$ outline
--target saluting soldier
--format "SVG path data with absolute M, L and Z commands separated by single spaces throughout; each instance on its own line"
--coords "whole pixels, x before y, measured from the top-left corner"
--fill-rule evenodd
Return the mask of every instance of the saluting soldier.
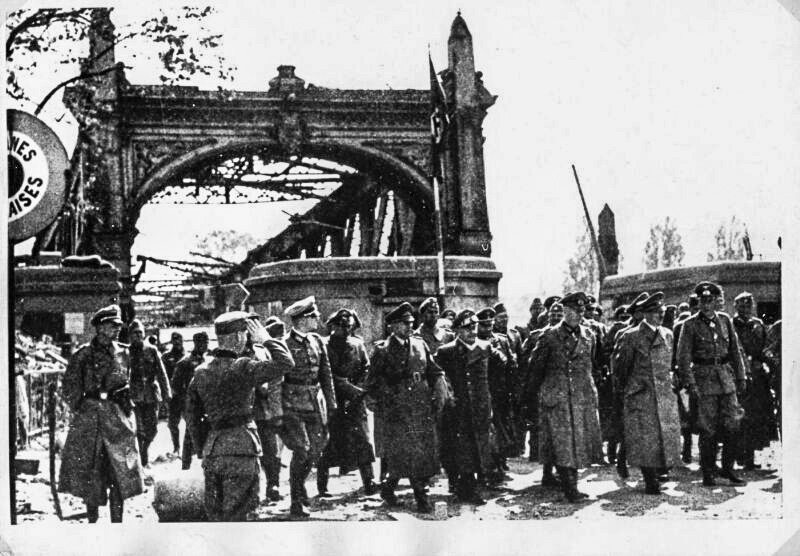
M 615 370 L 624 396 L 624 438 L 628 463 L 641 467 L 645 485 L 645 493 L 656 495 L 661 493 L 658 476 L 660 470 L 675 465 L 679 462 L 680 448 L 680 424 L 671 380 L 672 346 L 672 332 L 660 325 L 664 316 L 663 293 L 657 291 L 640 304 L 640 309 L 645 315 L 639 326 L 625 330 L 620 336 L 613 357 Z
M 424 488 L 430 478 L 440 471 L 436 421 L 448 398 L 447 388 L 442 370 L 435 364 L 427 344 L 420 338 L 412 335 L 413 307 L 406 301 L 386 315 L 385 320 L 392 330 L 390 337 L 376 345 L 366 385 L 368 396 L 381 418 L 381 430 L 383 454 L 387 461 L 388 474 L 381 487 L 381 496 L 388 505 L 396 505 L 395 489 L 401 477 L 409 477 L 419 512 L 428 513 L 432 510 Z
M 171 333 L 171 349 L 161 356 L 162 362 L 168 379 L 173 390 L 173 395 L 168 406 L 168 428 L 170 432 L 173 448 L 173 452 L 177 455 L 180 451 L 180 436 L 179 425 L 183 408 L 183 399 L 176 399 L 172 385 L 174 373 L 177 364 L 185 355 L 183 335 L 178 332 Z
M 743 413 L 737 397 L 737 389 L 742 393 L 746 387 L 746 376 L 738 338 L 729 316 L 716 310 L 721 291 L 716 284 L 706 281 L 698 284 L 694 290 L 699 299 L 700 312 L 683 322 L 678 345 L 678 371 L 681 383 L 697 401 L 698 407 L 697 425 L 700 432 L 700 455 L 704 486 L 715 486 L 717 450 L 719 440 L 723 440 L 722 469 L 718 476 L 728 479 L 733 485 L 745 482 L 734 474 L 733 468 L 737 451 L 737 436 Z
M 735 313 L 733 323 L 746 359 L 745 363 L 748 370 L 748 386 L 740 401 L 745 412 L 741 427 L 739 463 L 748 471 L 761 466 L 754 463 L 754 452 L 768 447 L 771 441 L 777 439 L 773 410 L 773 401 L 766 367 L 763 354 L 767 341 L 767 329 L 761 320 L 753 316 L 754 304 L 753 294 L 743 291 L 734 299 Z
M 204 504 L 209 521 L 242 521 L 258 506 L 259 462 L 261 448 L 252 414 L 255 388 L 267 381 L 279 377 L 292 369 L 294 365 L 291 355 L 282 341 L 271 338 L 261 323 L 250 314 L 242 311 L 233 311 L 219 316 L 214 322 L 219 347 L 211 352 L 211 358 L 198 367 L 188 389 L 185 409 L 188 429 L 203 461 L 205 484 Z M 265 353 L 263 361 L 243 356 L 249 336 L 253 344 L 264 345 Z M 207 437 L 203 443 L 201 427 L 205 415 L 211 427 Z
M 592 376 L 596 347 L 594 334 L 581 324 L 583 311 L 588 301 L 584 292 L 567 293 L 561 300 L 564 310 L 564 318 L 560 325 L 544 330 L 531 355 L 531 391 L 539 391 L 539 422 L 540 456 L 543 464 L 554 464 L 558 470 L 561 486 L 567 500 L 573 502 L 589 496 L 577 490 L 577 470 L 592 463 L 602 461 L 602 444 L 598 414 L 597 393 Z
M 290 467 L 290 493 L 291 497 L 290 514 L 295 517 L 309 517 L 303 506 L 309 503 L 305 482 L 311 470 L 317 463 L 328 440 L 328 421 L 337 409 L 330 364 L 325 342 L 316 331 L 319 326 L 319 312 L 314 295 L 293 303 L 284 312 L 291 320 L 292 328 L 284 338 L 294 358 L 295 366 L 284 378 L 282 395 L 284 430 L 283 441 L 292 452 Z
M 87 509 L 88 521 L 94 524 L 98 519 L 100 506 L 110 502 L 110 517 L 112 522 L 121 523 L 123 516 L 123 500 L 143 492 L 143 481 L 129 391 L 129 351 L 116 341 L 122 325 L 120 308 L 115 304 L 98 310 L 90 320 L 97 333 L 91 342 L 80 347 L 71 357 L 63 378 L 62 394 L 72 413 L 69 429 L 63 452 L 59 480 L 59 490 L 83 499 Z
M 171 397 L 171 390 L 168 378 L 158 351 L 153 345 L 144 342 L 144 327 L 140 320 L 133 320 L 129 327 L 129 331 L 131 343 L 129 348 L 131 365 L 130 380 L 131 398 L 134 404 L 141 461 L 144 468 L 149 468 L 149 447 L 157 433 L 159 407 L 162 401 L 169 401 Z
M 457 339 L 441 347 L 435 356 L 435 360 L 443 370 L 453 388 L 454 394 L 452 406 L 444 410 L 450 415 L 451 426 L 443 430 L 441 458 L 451 470 L 448 480 L 455 481 L 455 493 L 461 501 L 478 505 L 485 504 L 477 489 L 477 476 L 484 474 L 490 469 L 492 462 L 489 441 L 489 431 L 491 420 L 491 403 L 488 378 L 490 360 L 495 359 L 502 363 L 503 356 L 490 343 L 477 339 L 477 318 L 473 310 L 465 309 L 458 314 L 453 325 L 457 335 Z
M 372 468 L 375 459 L 370 437 L 367 412 L 364 400 L 366 393 L 364 386 L 370 363 L 364 341 L 350 334 L 355 322 L 353 311 L 343 308 L 331 315 L 327 322 L 332 331 L 326 342 L 337 403 L 339 410 L 330 420 L 330 439 L 318 464 L 317 481 L 319 496 L 328 496 L 329 467 L 340 467 L 340 474 L 356 468 L 359 469 L 366 496 L 377 493 Z
M 177 432 L 184 411 L 186 400 L 186 394 L 197 367 L 203 363 L 208 349 L 209 339 L 207 332 L 198 332 L 193 335 L 193 346 L 192 351 L 177 362 L 172 376 L 171 385 L 173 395 L 169 415 L 170 431 L 173 426 Z M 190 469 L 192 455 L 195 451 L 192 443 L 191 436 L 185 433 L 181 457 L 183 470 Z

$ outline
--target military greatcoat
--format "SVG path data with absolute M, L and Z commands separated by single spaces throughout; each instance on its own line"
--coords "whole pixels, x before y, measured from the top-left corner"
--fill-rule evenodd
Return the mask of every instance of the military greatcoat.
M 489 442 L 489 434 L 492 412 L 488 378 L 490 360 L 494 359 L 499 364 L 503 362 L 503 356 L 488 342 L 478 340 L 470 347 L 457 339 L 440 347 L 435 357 L 436 362 L 443 370 L 453 389 L 454 397 L 454 404 L 446 409 L 448 426 L 442 430 L 441 459 L 444 467 L 459 473 L 476 473 L 489 470 L 492 463 Z
M 106 503 L 107 478 L 103 463 L 107 463 L 118 485 L 123 499 L 143 493 L 143 479 L 133 418 L 107 397 L 108 393 L 128 385 L 129 355 L 127 349 L 115 341 L 105 347 L 95 339 L 80 347 L 71 358 L 63 378 L 62 393 L 72 412 L 72 417 L 63 453 L 59 481 L 59 490 L 84 499 L 88 504 L 102 505 Z
M 671 379 L 673 333 L 661 326 L 655 331 L 643 322 L 636 327 L 627 330 L 619 336 L 613 355 L 614 367 L 624 393 L 624 434 L 628 464 L 643 467 L 669 467 L 680 464 L 681 446 L 680 421 Z
M 404 343 L 393 335 L 376 345 L 366 384 L 368 395 L 376 401 L 376 413 L 382 421 L 381 429 L 376 431 L 376 442 L 381 444 L 382 452 L 393 475 L 412 478 L 429 477 L 439 472 L 438 443 L 434 403 L 443 404 L 447 390 L 442 371 L 433 360 L 429 349 L 422 339 L 413 336 Z
M 540 456 L 542 463 L 574 468 L 580 468 L 592 463 L 602 461 L 602 442 L 599 422 L 597 393 L 592 376 L 595 345 L 594 333 L 587 328 L 579 325 L 573 333 L 563 322 L 543 331 L 531 355 L 530 370 L 533 390 L 539 390 L 539 438 Z
M 326 341 L 336 397 L 339 410 L 329 423 L 330 439 L 319 464 L 326 467 L 338 467 L 353 468 L 374 462 L 374 452 L 370 440 L 369 426 L 364 398 L 365 392 L 363 388 L 369 368 L 370 363 L 363 340 L 351 336 L 345 337 L 329 336 Z

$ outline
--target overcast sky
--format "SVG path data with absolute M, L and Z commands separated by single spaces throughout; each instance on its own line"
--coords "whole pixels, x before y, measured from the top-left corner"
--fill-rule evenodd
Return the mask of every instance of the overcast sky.
M 438 70 L 446 66 L 446 43 L 452 19 L 459 7 L 473 35 L 476 66 L 490 92 L 500 96 L 484 122 L 487 192 L 495 262 L 504 275 L 500 288 L 503 296 L 560 292 L 567 261 L 585 224 L 570 165 L 576 164 L 593 219 L 606 202 L 614 209 L 624 272 L 639 272 L 649 227 L 669 216 L 676 221 L 686 252 L 685 264 L 702 263 L 713 246 L 715 229 L 734 215 L 748 225 L 754 251 L 770 261 L 779 257 L 776 240 L 797 208 L 800 173 L 800 24 L 779 2 L 732 0 L 724 2 L 669 1 L 595 1 L 435 2 L 408 0 L 400 2 L 356 1 L 340 7 L 329 2 L 267 3 L 259 1 L 219 3 L 207 26 L 225 34 L 221 50 L 238 68 L 231 89 L 264 90 L 279 64 L 293 64 L 307 83 L 336 88 L 428 88 L 427 44 Z M 213 228 L 235 228 L 268 238 L 287 223 L 277 207 L 146 207 L 137 226 L 141 232 L 134 251 L 159 257 L 181 258 L 198 236 Z M 155 64 L 145 62 L 146 45 L 131 43 L 116 58 L 136 67 L 126 73 L 133 83 L 157 83 Z M 67 117 L 56 123 L 64 108 L 54 101 L 42 117 L 60 131 L 69 150 L 74 144 Z M 149 15 L 138 2 L 120 6 L 112 16 L 119 26 Z M 42 77 L 43 90 L 56 79 L 50 74 Z M 215 88 L 216 81 L 197 81 L 202 88 Z

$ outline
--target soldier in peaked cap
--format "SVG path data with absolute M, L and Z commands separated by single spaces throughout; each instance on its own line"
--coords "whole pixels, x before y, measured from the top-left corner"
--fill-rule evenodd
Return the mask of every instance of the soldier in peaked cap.
M 186 410 L 187 425 L 194 445 L 202 457 L 205 480 L 205 508 L 209 521 L 242 521 L 257 507 L 258 501 L 260 444 L 252 414 L 255 389 L 265 382 L 280 377 L 295 367 L 291 355 L 282 341 L 271 338 L 261 323 L 245 311 L 233 311 L 219 316 L 214 322 L 219 347 L 211 352 L 211 358 L 199 365 L 187 391 Z M 265 348 L 262 360 L 244 356 L 248 341 Z M 209 420 L 210 430 L 206 439 L 202 438 L 202 421 L 205 416 Z
M 317 463 L 328 440 L 328 420 L 337 411 L 337 406 L 328 354 L 324 340 L 316 331 L 319 325 L 319 313 L 314 296 L 310 296 L 294 303 L 285 310 L 285 314 L 290 318 L 292 327 L 284 339 L 294 358 L 295 366 L 284 378 L 282 397 L 283 402 L 284 442 L 293 453 L 290 468 L 290 492 L 291 496 L 290 515 L 297 517 L 308 517 L 303 506 L 309 504 L 305 482 L 313 466 Z
M 746 387 L 746 369 L 740 353 L 740 343 L 729 316 L 716 310 L 721 291 L 717 285 L 709 282 L 702 282 L 694 289 L 699 298 L 700 312 L 684 321 L 678 343 L 678 373 L 682 385 L 698 403 L 697 426 L 700 432 L 700 452 L 704 486 L 715 486 L 717 448 L 719 440 L 723 441 L 722 470 L 719 476 L 727 479 L 733 484 L 742 484 L 742 480 L 735 475 L 733 470 L 737 449 L 737 437 L 743 413 L 738 401 L 737 389 L 742 393 Z
M 754 461 L 754 452 L 766 448 L 774 440 L 778 438 L 773 413 L 773 402 L 766 365 L 763 354 L 767 341 L 767 330 L 762 321 L 753 315 L 755 305 L 752 293 L 742 291 L 734 300 L 735 314 L 733 322 L 745 356 L 749 382 L 747 390 L 741 397 L 740 401 L 745 412 L 741 427 L 740 452 L 737 458 L 747 471 L 758 467 Z
M 629 474 L 626 457 L 626 447 L 624 441 L 624 419 L 623 415 L 624 395 L 624 388 L 620 385 L 620 381 L 613 364 L 614 359 L 613 353 L 617 346 L 618 341 L 622 333 L 638 326 L 644 318 L 644 314 L 641 310 L 641 305 L 649 296 L 648 292 L 642 292 L 635 298 L 627 308 L 627 312 L 630 318 L 627 322 L 627 326 L 621 328 L 616 331 L 611 341 L 610 371 L 614 387 L 614 437 L 607 443 L 607 457 L 610 464 L 615 462 L 619 476 L 624 479 L 628 478 Z
M 354 325 L 354 316 L 351 310 L 342 307 L 326 321 L 332 331 L 326 342 L 334 384 L 334 388 L 339 411 L 329 420 L 330 439 L 318 464 L 317 479 L 318 492 L 321 497 L 327 495 L 328 471 L 330 467 L 340 467 L 340 473 L 359 468 L 365 493 L 370 496 L 378 491 L 373 481 L 372 464 L 375 460 L 373 447 L 370 441 L 368 418 L 364 399 L 365 395 L 364 384 L 369 368 L 370 363 L 364 341 L 351 335 L 351 330 Z
M 90 343 L 81 346 L 71 357 L 63 378 L 62 395 L 73 414 L 64 448 L 59 480 L 59 490 L 83 499 L 86 506 L 89 523 L 98 521 L 99 506 L 110 502 L 111 522 L 121 522 L 123 515 L 123 500 L 143 492 L 143 481 L 129 391 L 129 351 L 116 341 L 122 326 L 121 312 L 118 306 L 112 305 L 98 310 L 90 321 L 97 331 Z
M 548 328 L 541 335 L 531 355 L 529 391 L 539 392 L 539 424 L 540 454 L 542 463 L 555 465 L 559 473 L 561 486 L 568 501 L 574 502 L 587 496 L 577 490 L 577 469 L 602 460 L 602 442 L 598 415 L 597 394 L 592 377 L 596 346 L 594 336 L 589 329 L 581 325 L 582 314 L 587 302 L 585 294 L 578 292 L 565 295 L 561 302 L 565 309 L 564 319 L 559 325 Z
M 158 416 L 159 406 L 163 400 L 169 402 L 172 396 L 169 381 L 160 354 L 156 348 L 148 343 L 144 342 L 144 327 L 140 320 L 134 320 L 129 327 L 130 345 L 130 388 L 136 419 L 141 461 L 145 468 L 149 468 L 149 447 L 157 434 Z
M 198 332 L 193 335 L 193 350 L 176 363 L 171 382 L 171 387 L 173 396 L 170 408 L 169 421 L 170 427 L 177 429 L 184 411 L 187 391 L 197 367 L 204 362 L 205 356 L 208 349 L 209 339 L 207 332 Z M 182 463 L 182 469 L 190 469 L 192 455 L 195 451 L 189 434 L 185 434 L 181 455 Z
M 388 505 L 396 505 L 395 489 L 401 477 L 409 477 L 419 509 L 420 513 L 432 511 L 424 488 L 429 478 L 439 472 L 438 443 L 436 422 L 448 398 L 447 386 L 442 371 L 434 361 L 427 345 L 422 339 L 412 335 L 413 307 L 405 301 L 384 318 L 392 330 L 390 337 L 376 345 L 366 385 L 368 396 L 375 407 L 382 424 L 381 428 L 383 457 L 387 459 L 388 475 L 381 487 L 381 496 Z
M 679 391 L 675 393 L 678 401 L 678 409 L 681 420 L 681 426 L 683 439 L 682 456 L 682 461 L 687 464 L 692 462 L 692 445 L 693 443 L 692 434 L 698 434 L 699 432 L 696 427 L 697 413 L 697 402 L 696 398 L 690 397 L 687 404 Z M 680 307 L 685 307 L 682 311 L 673 327 L 673 361 L 672 365 L 674 376 L 677 376 L 677 364 L 678 344 L 684 321 L 699 311 L 699 300 L 697 294 L 691 293 L 688 297 L 688 301 L 681 303 Z
M 175 369 L 179 361 L 185 356 L 184 341 L 182 334 L 174 331 L 171 335 L 171 345 L 170 350 L 163 354 L 161 357 L 164 368 L 171 387 Z M 176 399 L 173 392 L 173 396 L 168 405 L 168 427 L 171 436 L 173 447 L 173 451 L 176 455 L 180 450 L 180 436 L 179 425 L 183 408 L 183 399 Z
M 477 489 L 477 477 L 489 471 L 493 464 L 490 443 L 491 403 L 488 379 L 490 363 L 493 359 L 502 365 L 504 356 L 488 342 L 477 339 L 477 318 L 472 310 L 467 309 L 460 312 L 454 322 L 457 339 L 441 347 L 435 358 L 444 371 L 454 390 L 454 405 L 445 409 L 441 457 L 454 491 L 461 501 L 480 505 L 485 503 Z
M 680 423 L 671 380 L 672 342 L 671 331 L 661 326 L 664 312 L 662 292 L 656 292 L 640 303 L 644 318 L 638 326 L 626 330 L 621 335 L 614 353 L 614 365 L 624 397 L 624 438 L 628 463 L 641 467 L 645 485 L 645 493 L 656 495 L 661 493 L 657 476 L 660 469 L 678 464 L 680 451 Z
M 438 325 L 439 315 L 439 304 L 435 297 L 429 297 L 420 304 L 419 308 L 419 312 L 421 323 L 414 333 L 419 336 L 425 341 L 434 356 L 440 346 L 453 340 L 455 336 L 451 331 Z
M 555 295 L 546 298 L 543 304 L 545 310 L 539 315 L 537 324 L 537 328 L 544 328 L 548 323 L 548 314 L 549 310 L 553 303 L 555 303 L 561 300 L 561 296 Z
M 274 503 L 283 499 L 279 491 L 279 481 L 281 465 L 280 459 L 283 448 L 283 443 L 280 437 L 283 423 L 282 394 L 283 375 L 260 384 L 255 390 L 254 411 L 255 422 L 262 448 L 261 465 L 266 478 L 266 499 Z M 278 316 L 272 315 L 265 320 L 264 326 L 271 337 L 282 339 L 285 333 L 285 326 L 283 322 Z M 252 355 L 258 359 L 263 359 L 263 351 L 254 345 Z
M 519 437 L 524 432 L 518 430 L 514 412 L 519 381 L 517 360 L 506 336 L 494 333 L 493 329 L 496 312 L 490 307 L 481 310 L 475 315 L 478 319 L 478 338 L 489 343 L 502 354 L 503 358 L 490 360 L 489 373 L 489 384 L 492 406 L 492 423 L 493 441 L 492 450 L 494 465 L 487 475 L 488 482 L 494 486 L 503 482 L 504 471 L 508 470 L 507 458 L 517 456 L 520 452 Z
M 514 452 L 517 456 L 524 451 L 526 425 L 524 417 L 520 409 L 521 379 L 522 338 L 517 329 L 508 327 L 509 317 L 504 303 L 500 302 L 492 306 L 495 313 L 493 328 L 493 333 L 507 338 L 511 350 L 517 363 L 517 367 L 512 388 L 512 407 L 515 435 L 516 448 Z

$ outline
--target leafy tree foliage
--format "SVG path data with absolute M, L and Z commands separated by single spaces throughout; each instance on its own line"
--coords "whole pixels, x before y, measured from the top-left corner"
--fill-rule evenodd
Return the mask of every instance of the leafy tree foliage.
M 741 260 L 745 259 L 745 252 L 744 239 L 746 235 L 745 224 L 733 216 L 729 222 L 720 224 L 715 235 L 715 251 L 706 253 L 708 262 L 732 260 Z
M 203 236 L 197 238 L 193 252 L 207 256 L 209 258 L 234 263 L 239 262 L 245 258 L 248 251 L 258 246 L 260 242 L 251 234 L 230 229 L 228 230 L 214 230 Z
M 87 70 L 107 51 L 91 53 L 87 58 L 86 53 L 93 8 L 69 9 L 24 9 L 11 13 L 6 21 L 7 95 L 20 101 L 31 101 L 25 78 L 39 71 L 52 71 L 49 64 L 54 60 L 56 64 L 74 67 L 74 76 L 68 82 L 94 77 L 98 73 Z M 233 69 L 217 51 L 222 35 L 210 32 L 203 21 L 214 11 L 211 7 L 185 7 L 172 9 L 161 8 L 157 15 L 120 27 L 109 40 L 112 46 L 125 45 L 134 39 L 157 47 L 160 66 L 159 80 L 167 85 L 185 82 L 197 75 L 213 76 L 229 81 Z M 55 91 L 51 91 L 46 98 L 50 98 Z M 56 89 L 67 84 L 62 82 Z
M 586 232 L 576 238 L 576 254 L 568 260 L 563 283 L 564 292 L 575 291 L 582 291 L 597 296 L 599 291 L 599 270 L 596 255 L 593 250 L 591 238 L 587 230 Z
M 668 268 L 681 266 L 685 254 L 681 237 L 677 230 L 675 223 L 667 216 L 662 224 L 651 225 L 649 238 L 646 244 L 644 252 L 644 265 L 647 270 L 655 270 L 661 268 Z

